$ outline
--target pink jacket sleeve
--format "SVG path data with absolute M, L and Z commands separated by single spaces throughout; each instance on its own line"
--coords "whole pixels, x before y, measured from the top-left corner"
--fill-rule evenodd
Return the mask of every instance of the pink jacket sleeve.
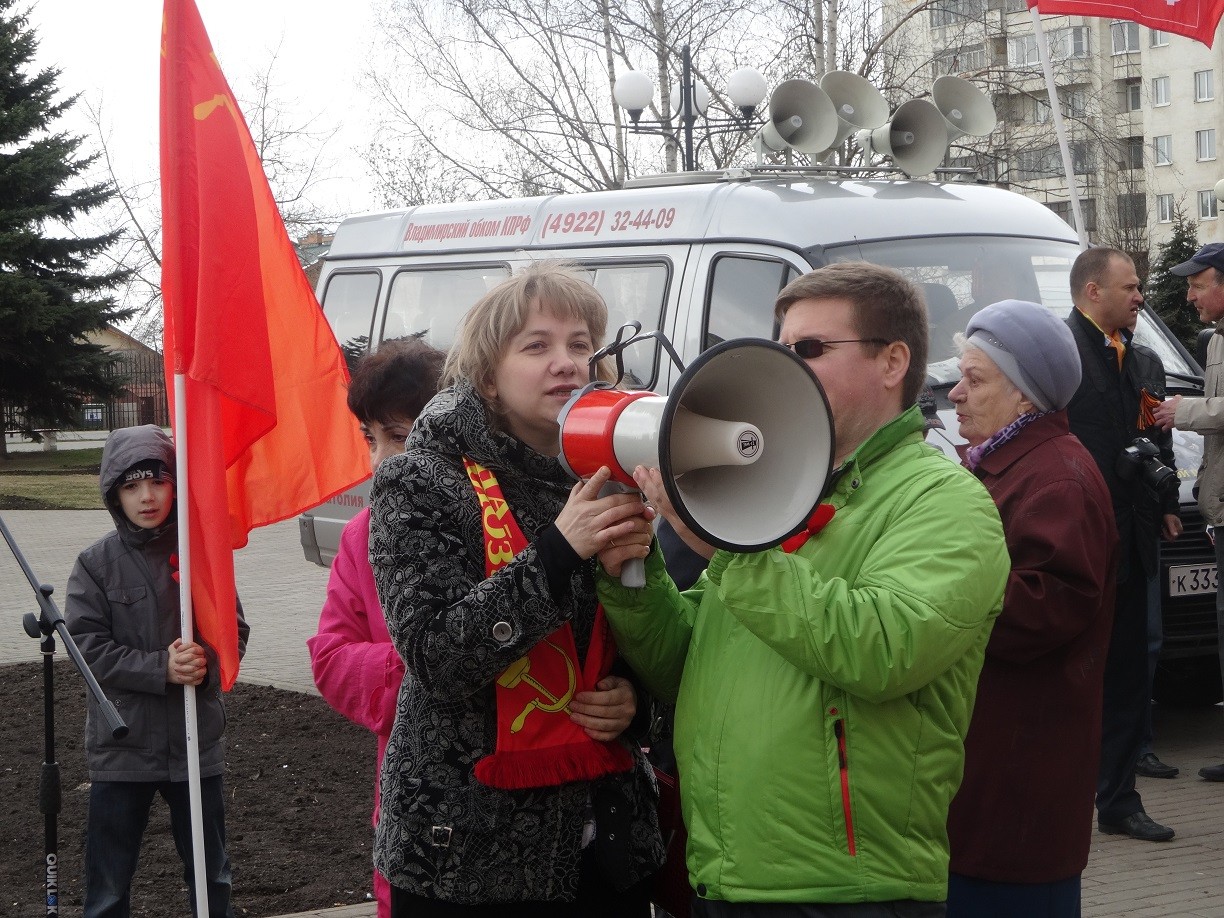
M 331 571 L 317 634 L 307 640 L 315 683 L 323 697 L 335 710 L 385 739 L 390 733 L 394 718 L 398 691 L 406 668 L 391 641 L 378 600 L 376 588 L 368 559 L 369 509 L 364 509 L 345 526 Z

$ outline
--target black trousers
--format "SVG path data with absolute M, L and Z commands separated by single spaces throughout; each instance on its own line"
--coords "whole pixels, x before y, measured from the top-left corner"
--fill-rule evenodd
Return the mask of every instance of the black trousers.
M 694 898 L 692 918 L 944 918 L 946 911 L 945 903 L 913 900 L 897 900 L 882 902 L 856 903 L 734 903 Z
M 1132 550 L 1127 578 L 1117 584 L 1114 619 L 1104 676 L 1101 754 L 1096 803 L 1098 817 L 1102 822 L 1117 823 L 1144 808 L 1135 786 L 1135 767 L 1144 738 L 1145 712 L 1151 701 L 1147 676 L 1147 632 L 1148 586 L 1141 562 Z
M 623 892 L 617 892 L 603 877 L 594 858 L 593 845 L 583 853 L 577 900 L 572 902 L 507 902 L 472 904 L 459 904 L 417 895 L 394 886 L 391 890 L 391 918 L 650 918 L 649 892 L 650 880 L 644 881 Z

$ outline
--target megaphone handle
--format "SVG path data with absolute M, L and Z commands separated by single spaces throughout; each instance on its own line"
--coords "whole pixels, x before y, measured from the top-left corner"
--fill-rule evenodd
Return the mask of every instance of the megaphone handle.
M 644 560 L 640 558 L 631 558 L 624 562 L 621 569 L 620 580 L 623 587 L 631 589 L 639 589 L 645 586 Z
M 626 561 L 622 564 L 620 579 L 623 587 L 631 589 L 639 589 L 645 586 L 644 559 L 634 558 Z M 634 489 L 614 480 L 610 480 L 600 488 L 599 497 L 603 497 L 619 493 L 639 493 Z

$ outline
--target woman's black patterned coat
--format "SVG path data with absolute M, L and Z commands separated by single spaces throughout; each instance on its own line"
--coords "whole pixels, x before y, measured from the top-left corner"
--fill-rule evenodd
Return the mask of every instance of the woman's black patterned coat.
M 473 775 L 474 763 L 494 750 L 497 732 L 493 682 L 502 671 L 565 621 L 571 621 L 580 656 L 587 651 L 595 608 L 594 562 L 582 562 L 571 578 L 571 588 L 559 603 L 553 600 L 533 542 L 562 509 L 573 484 L 557 460 L 537 454 L 516 439 L 491 430 L 482 401 L 468 384 L 461 384 L 434 397 L 418 418 L 404 455 L 388 459 L 379 467 L 372 490 L 370 557 L 389 632 L 407 667 L 381 777 L 382 809 L 376 832 L 375 865 L 393 884 L 416 894 L 461 903 L 573 899 L 578 883 L 581 840 L 592 800 L 620 797 L 617 819 L 628 815 L 608 859 L 619 864 L 616 881 L 622 888 L 651 874 L 663 860 L 656 818 L 657 791 L 640 750 L 633 746 L 637 767 L 630 773 L 543 789 L 507 792 L 481 785 Z M 493 470 L 529 546 L 493 576 L 486 579 L 480 507 L 461 460 L 465 455 Z M 615 833 L 601 825 L 599 844 Z

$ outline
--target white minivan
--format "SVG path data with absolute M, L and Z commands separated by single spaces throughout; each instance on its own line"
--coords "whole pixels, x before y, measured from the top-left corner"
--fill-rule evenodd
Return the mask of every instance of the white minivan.
M 757 168 L 648 177 L 632 181 L 622 190 L 437 205 L 352 217 L 341 224 L 323 264 L 317 290 L 326 315 L 347 353 L 357 354 L 387 338 L 419 333 L 437 347 L 449 347 L 459 318 L 487 290 L 531 259 L 563 258 L 583 265 L 610 307 L 609 330 L 633 320 L 667 335 L 685 363 L 725 338 L 777 336 L 772 307 L 778 290 L 797 275 L 835 261 L 863 260 L 894 267 L 921 285 L 928 305 L 932 336 L 928 376 L 945 429 L 930 433 L 948 452 L 959 439 L 946 394 L 958 377 L 952 336 L 984 305 L 1009 296 L 1039 302 L 1061 317 L 1070 312 L 1069 270 L 1079 250 L 1076 234 L 1051 210 L 1021 195 L 973 181 L 950 169 L 930 181 L 895 177 L 881 170 Z M 1179 435 L 1177 450 L 1186 533 L 1163 551 L 1161 587 L 1166 638 L 1161 690 L 1168 701 L 1220 700 L 1214 601 L 1215 560 L 1190 491 L 1202 450 L 1197 435 Z M 324 503 L 301 517 L 301 541 L 308 560 L 330 564 L 344 523 L 366 504 L 368 485 Z M 1170 392 L 1191 391 L 1202 381 L 1199 366 L 1156 316 L 1144 310 L 1136 334 L 1160 355 L 1168 372 Z M 631 347 L 624 355 L 628 383 L 666 394 L 679 371 L 653 341 Z

